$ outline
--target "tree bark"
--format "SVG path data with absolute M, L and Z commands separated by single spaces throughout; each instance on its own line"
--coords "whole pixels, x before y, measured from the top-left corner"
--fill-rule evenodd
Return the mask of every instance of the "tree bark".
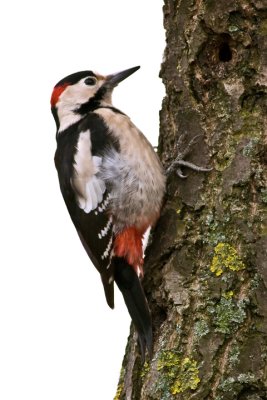
M 198 165 L 214 167 L 211 172 L 199 173 L 184 168 L 187 179 L 181 179 L 174 172 L 168 176 L 166 200 L 161 217 L 153 233 L 146 259 L 144 284 L 153 317 L 154 341 L 153 359 L 142 366 L 133 328 L 129 338 L 115 400 L 165 400 L 169 399 L 220 400 L 254 400 L 267 399 L 267 167 L 267 5 L 265 0 L 164 0 L 164 21 L 166 32 L 166 49 L 161 75 L 167 90 L 160 115 L 161 125 L 158 151 L 166 168 L 194 137 L 200 136 L 186 159 Z

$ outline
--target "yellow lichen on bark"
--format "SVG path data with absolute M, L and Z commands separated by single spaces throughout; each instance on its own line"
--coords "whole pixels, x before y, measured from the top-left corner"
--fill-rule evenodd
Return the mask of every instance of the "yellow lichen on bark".
M 227 270 L 236 271 L 245 269 L 245 265 L 238 254 L 236 249 L 228 243 L 219 242 L 214 250 L 214 255 L 211 263 L 210 270 L 218 276 Z

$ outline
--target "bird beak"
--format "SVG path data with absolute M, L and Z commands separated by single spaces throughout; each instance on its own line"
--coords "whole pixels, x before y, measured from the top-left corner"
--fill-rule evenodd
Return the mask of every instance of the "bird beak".
M 112 87 L 113 88 L 119 84 L 122 81 L 138 70 L 140 67 L 141 66 L 137 66 L 132 68 L 113 74 L 109 75 L 106 77 L 106 84 Z

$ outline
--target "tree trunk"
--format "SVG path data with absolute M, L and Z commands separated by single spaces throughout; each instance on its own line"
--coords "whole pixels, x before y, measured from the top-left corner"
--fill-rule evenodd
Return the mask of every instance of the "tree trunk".
M 266 174 L 267 152 L 267 17 L 266 0 L 165 0 L 164 15 L 167 42 L 161 75 L 167 89 L 161 113 L 161 131 L 159 141 L 159 153 L 166 168 L 193 138 L 200 135 L 186 159 L 198 165 L 214 167 L 211 172 L 200 173 L 183 168 L 188 179 L 182 179 L 173 172 L 168 177 L 166 200 L 161 217 L 153 233 L 146 259 L 144 284 L 153 317 L 154 341 L 153 359 L 142 366 L 133 329 L 130 334 L 115 400 L 165 400 L 169 399 L 220 400 L 254 400 L 267 399 L 267 178 Z

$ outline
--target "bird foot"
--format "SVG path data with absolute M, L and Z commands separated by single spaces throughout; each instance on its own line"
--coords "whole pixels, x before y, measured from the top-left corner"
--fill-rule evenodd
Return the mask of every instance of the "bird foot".
M 175 159 L 167 169 L 167 171 L 166 171 L 168 175 L 175 170 L 177 175 L 181 178 L 184 179 L 188 177 L 182 173 L 181 167 L 186 167 L 195 171 L 200 172 L 208 172 L 212 170 L 212 168 L 206 168 L 184 160 L 184 159 L 188 154 L 191 150 L 192 146 L 194 146 L 202 135 L 196 135 L 196 136 L 192 138 L 185 148 L 181 151 L 179 151 L 177 156 Z M 179 144 L 183 139 L 184 135 L 181 135 L 178 142 L 177 146 L 179 149 Z

